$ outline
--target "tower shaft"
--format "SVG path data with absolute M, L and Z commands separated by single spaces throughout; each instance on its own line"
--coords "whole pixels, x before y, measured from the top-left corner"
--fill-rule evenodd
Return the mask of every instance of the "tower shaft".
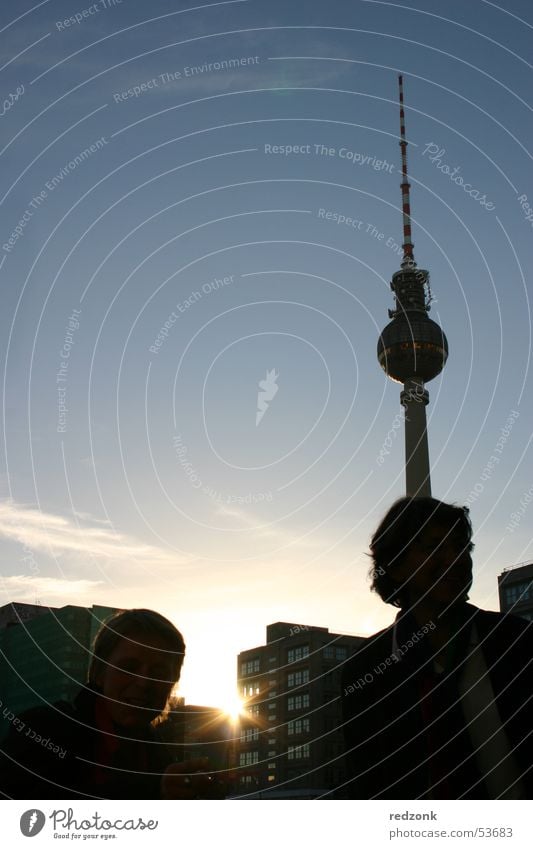
M 428 439 L 427 432 L 426 407 L 429 402 L 429 395 L 422 381 L 412 379 L 405 382 L 400 398 L 401 403 L 405 411 L 405 448 L 406 470 L 406 495 L 410 497 L 431 497 L 431 488 Z

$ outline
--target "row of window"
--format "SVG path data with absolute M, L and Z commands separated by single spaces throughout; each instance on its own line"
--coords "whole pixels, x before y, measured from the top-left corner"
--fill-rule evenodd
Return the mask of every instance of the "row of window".
M 292 663 L 297 662 L 309 656 L 309 645 L 304 645 L 289 649 L 287 653 L 287 660 L 289 664 Z
M 305 668 L 297 671 L 293 673 L 289 673 L 287 679 L 287 687 L 289 688 L 296 687 L 309 682 L 309 669 Z
M 340 661 L 346 660 L 348 654 L 346 646 L 340 646 L 328 645 L 323 648 L 323 656 L 327 659 L 334 659 Z M 297 662 L 309 656 L 309 645 L 303 645 L 288 650 L 287 655 L 288 664 Z
M 346 660 L 347 656 L 347 648 L 342 646 L 331 646 L 325 646 L 323 650 L 323 655 L 325 659 L 333 659 L 338 661 L 342 661 Z
M 257 751 L 241 752 L 239 756 L 239 766 L 247 766 L 259 763 L 259 752 Z
M 287 707 L 288 711 L 299 710 L 309 708 L 310 702 L 309 695 L 310 694 L 306 693 L 288 697 L 287 702 Z
M 241 665 L 241 675 L 248 675 L 256 673 L 260 671 L 260 658 L 255 658 L 250 660 L 242 662 Z
M 298 746 L 289 746 L 287 754 L 288 760 L 310 758 L 310 743 L 305 743 Z
M 506 587 L 505 592 L 506 601 L 508 604 L 512 604 L 518 601 L 527 601 L 533 598 L 533 581 L 525 582 Z
M 288 760 L 303 759 L 308 759 L 310 756 L 310 743 L 304 743 L 300 745 L 292 745 L 288 746 L 287 755 Z M 249 752 L 241 752 L 239 756 L 239 766 L 248 766 L 256 764 L 259 762 L 259 751 L 251 751 Z M 276 769 L 275 761 L 268 764 L 268 769 Z M 269 756 L 275 755 L 275 752 L 269 752 Z
M 346 646 L 324 646 L 323 652 L 324 656 L 328 660 L 346 660 L 348 653 Z M 296 646 L 287 650 L 287 663 L 295 663 L 309 656 L 309 646 Z M 261 669 L 261 661 L 257 656 L 251 660 L 246 660 L 241 663 L 241 675 L 253 675 Z M 269 663 L 276 662 L 277 657 L 269 657 Z M 518 587 L 510 587 L 506 592 L 518 590 Z M 528 585 L 520 585 L 521 589 Z
M 310 732 L 310 719 L 306 717 L 301 718 L 289 721 L 287 728 L 287 734 L 290 736 L 297 735 Z
M 289 673 L 287 677 L 287 687 L 290 688 L 297 687 L 309 682 L 309 669 L 302 669 L 293 673 Z M 260 694 L 260 683 L 257 681 L 252 681 L 242 686 L 242 694 L 244 698 L 250 697 Z M 270 689 L 268 694 L 270 698 L 277 695 L 277 689 Z M 276 685 L 277 681 L 273 680 L 269 682 L 269 686 L 272 687 Z
M 252 682 L 243 686 L 242 691 L 243 697 L 249 697 L 260 694 L 260 687 L 258 682 Z
M 287 710 L 290 711 L 306 709 L 310 707 L 310 698 L 309 693 L 298 694 L 287 698 Z M 259 716 L 261 712 L 261 705 L 259 704 L 249 705 L 247 709 L 248 713 L 253 716 Z M 273 712 L 276 708 L 276 702 L 268 703 L 268 710 Z M 276 715 L 273 713 L 269 715 L 268 719 L 275 719 Z
M 288 722 L 287 727 L 287 736 L 295 736 L 310 733 L 310 719 L 307 717 L 302 717 Z M 259 729 L 247 729 L 240 735 L 240 743 L 246 743 L 253 742 L 259 740 Z M 275 737 L 272 737 L 268 739 L 268 746 L 275 746 L 277 741 Z
M 255 741 L 259 739 L 259 731 L 256 727 L 252 729 L 246 729 L 241 733 L 240 738 L 240 742 L 248 742 Z

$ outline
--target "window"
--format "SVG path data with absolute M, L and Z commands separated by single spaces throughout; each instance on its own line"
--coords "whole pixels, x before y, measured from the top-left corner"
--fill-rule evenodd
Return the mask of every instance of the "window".
M 271 774 L 269 774 L 268 777 L 268 782 L 272 782 L 275 781 L 275 775 Z
M 293 663 L 301 660 L 309 656 L 309 648 L 308 644 L 303 646 L 299 646 L 290 650 L 289 648 L 287 657 L 288 663 Z
M 259 759 L 259 755 L 258 751 L 253 751 L 249 752 L 241 752 L 239 756 L 239 766 L 247 766 L 258 763 Z
M 253 781 L 252 776 L 248 775 L 246 775 L 240 777 L 240 784 L 246 785 L 250 785 Z
M 517 587 L 507 587 L 505 590 L 505 596 L 507 604 L 512 604 L 517 601 L 518 594 L 516 591 Z
M 277 696 L 277 690 L 270 690 L 268 693 L 268 697 L 271 698 Z
M 526 601 L 531 598 L 533 590 L 531 582 L 529 583 L 524 582 L 517 584 L 515 584 L 505 588 L 505 593 L 507 604 L 513 604 L 518 601 Z
M 274 763 L 268 763 L 268 769 L 272 770 L 276 768 L 276 764 Z
M 256 704 L 257 705 L 252 705 L 247 709 L 250 714 L 256 716 L 260 714 L 260 705 Z
M 309 707 L 309 694 L 300 694 L 302 695 L 292 696 L 288 697 L 288 701 L 287 706 L 288 711 L 297 710 Z
M 258 681 L 254 681 L 256 682 L 251 682 L 243 686 L 243 697 L 250 697 L 254 695 L 258 695 L 260 692 L 260 686 Z
M 269 738 L 268 740 L 268 744 L 269 746 L 276 745 L 276 738 Z
M 287 732 L 288 736 L 296 735 L 310 732 L 310 718 L 301 718 L 299 719 L 291 720 L 287 726 Z
M 307 668 L 296 671 L 296 672 L 288 674 L 287 685 L 289 688 L 296 687 L 309 682 L 309 669 Z
M 273 714 L 269 714 L 267 718 L 269 722 L 270 721 L 276 720 L 277 716 L 274 712 Z
M 256 673 L 260 671 L 260 658 L 254 658 L 254 659 L 242 662 L 241 665 L 241 675 L 248 675 Z
M 259 730 L 255 728 L 253 729 L 248 728 L 241 732 L 240 738 L 240 742 L 248 742 L 255 741 L 259 739 Z
M 301 759 L 308 759 L 310 756 L 310 744 L 306 743 L 299 746 L 288 746 L 288 760 Z
M 340 661 L 346 660 L 347 656 L 347 648 L 344 646 L 338 646 L 328 645 L 323 648 L 323 655 L 325 659 L 333 660 L 334 659 Z
M 268 751 L 268 758 L 271 758 L 276 756 L 276 750 L 272 750 Z

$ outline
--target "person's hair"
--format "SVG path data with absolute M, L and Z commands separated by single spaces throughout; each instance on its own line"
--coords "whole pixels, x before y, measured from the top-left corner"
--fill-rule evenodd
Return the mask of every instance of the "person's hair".
M 370 571 L 371 583 L 371 590 L 377 593 L 383 601 L 398 607 L 404 607 L 408 601 L 405 588 L 398 587 L 391 577 L 390 569 L 405 556 L 410 548 L 426 530 L 436 524 L 453 529 L 454 537 L 459 538 L 461 550 L 470 552 L 474 546 L 472 542 L 472 526 L 470 521 L 468 508 L 445 503 L 429 497 L 404 497 L 395 502 L 382 520 L 371 539 L 370 550 L 373 565 Z
M 113 651 L 121 640 L 126 639 L 138 645 L 144 645 L 152 638 L 156 637 L 166 645 L 166 651 L 172 654 L 175 662 L 174 673 L 175 681 L 178 682 L 185 653 L 185 644 L 182 634 L 170 621 L 157 612 L 146 609 L 132 609 L 117 612 L 101 625 L 95 637 L 88 675 L 88 682 L 91 687 L 98 688 L 97 682 L 99 675 L 106 665 Z M 158 719 L 165 718 L 169 706 L 167 706 Z

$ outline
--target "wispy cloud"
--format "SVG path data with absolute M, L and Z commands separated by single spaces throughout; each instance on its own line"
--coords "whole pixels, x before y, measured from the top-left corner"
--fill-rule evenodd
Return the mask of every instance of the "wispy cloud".
M 252 63 L 235 71 L 230 69 L 217 70 L 217 64 L 233 57 L 245 56 L 244 52 L 226 50 L 215 56 L 193 62 L 189 65 L 189 76 L 185 76 L 185 67 L 181 68 L 182 78 L 166 82 L 149 92 L 160 97 L 173 93 L 182 94 L 189 99 L 195 96 L 207 96 L 226 92 L 248 90 L 318 87 L 322 88 L 335 87 L 341 78 L 350 73 L 352 78 L 356 72 L 353 65 L 335 62 L 314 61 L 313 56 L 331 56 L 332 50 L 321 43 L 308 45 L 301 53 L 309 59 L 287 60 L 269 60 L 269 55 L 274 57 L 282 52 L 278 46 L 266 45 L 261 52 L 258 64 Z M 153 74 L 157 77 L 161 69 Z M 214 66 L 209 70 L 209 62 Z
M 104 525 L 110 528 L 112 527 L 112 522 L 108 519 L 102 519 L 95 517 L 91 514 L 86 512 L 73 510 L 73 513 L 76 518 L 84 522 L 89 522 L 94 523 L 100 525 Z
M 315 535 L 305 532 L 300 533 L 282 528 L 276 523 L 268 522 L 263 518 L 248 509 L 244 509 L 238 506 L 228 506 L 218 503 L 215 507 L 215 515 L 231 520 L 237 520 L 244 531 L 248 532 L 260 540 L 269 540 L 283 548 L 292 546 L 316 550 L 321 546 Z
M 79 604 L 81 599 L 87 599 L 89 604 L 93 603 L 94 592 L 105 582 L 80 579 L 72 580 L 42 576 L 12 575 L 2 578 L 2 587 L 7 598 L 12 598 L 25 602 L 34 602 L 36 598 L 42 597 L 46 599 L 48 604 L 57 603 L 56 598 L 62 604 L 72 602 Z
M 105 561 L 108 565 L 130 563 L 151 568 L 169 566 L 174 567 L 184 562 L 184 557 L 164 548 L 146 544 L 132 537 L 101 525 L 102 521 L 95 520 L 87 514 L 77 514 L 78 518 L 82 516 L 90 520 L 90 524 L 81 525 L 63 516 L 50 513 L 9 500 L 0 503 L 0 537 L 18 542 L 35 551 L 41 551 L 49 555 L 82 555 L 86 558 L 93 558 L 98 561 Z

